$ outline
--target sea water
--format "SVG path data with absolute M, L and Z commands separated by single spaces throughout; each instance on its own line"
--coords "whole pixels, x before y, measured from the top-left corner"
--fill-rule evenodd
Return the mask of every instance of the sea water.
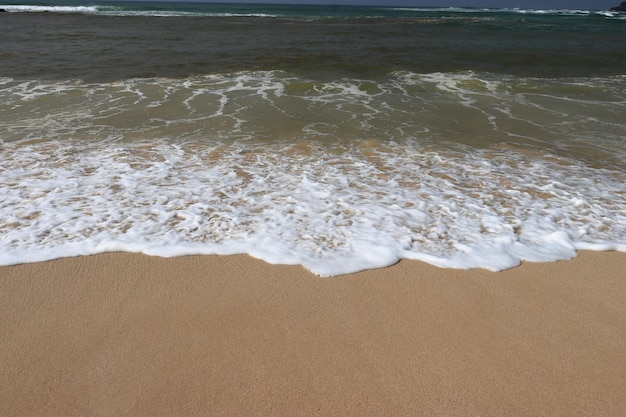
M 626 26 L 622 15 L 599 11 L 564 10 L 441 9 L 113 2 L 92 4 L 52 3 L 0 5 L 10 13 L 0 14 L 0 258 L 3 265 L 114 251 L 136 252 L 162 256 L 246 253 L 275 264 L 300 264 L 319 275 L 330 276 L 390 265 L 401 259 L 418 259 L 441 267 L 507 269 L 525 261 L 543 262 L 571 258 L 580 250 L 626 250 L 626 52 L 622 47 Z

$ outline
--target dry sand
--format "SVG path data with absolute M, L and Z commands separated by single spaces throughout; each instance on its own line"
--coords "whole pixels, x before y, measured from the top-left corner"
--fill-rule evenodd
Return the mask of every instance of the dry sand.
M 296 266 L 273 266 L 245 256 L 199 256 L 169 259 L 127 254 L 109 254 L 0 268 L 0 416 L 344 416 L 626 416 L 626 253 L 584 253 L 574 260 L 548 264 L 528 264 L 502 273 L 440 269 L 416 262 L 403 261 L 393 267 L 334 278 L 319 278 Z

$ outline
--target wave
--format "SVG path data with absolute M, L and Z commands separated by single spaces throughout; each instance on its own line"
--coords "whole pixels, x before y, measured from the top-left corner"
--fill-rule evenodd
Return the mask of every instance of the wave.
M 516 266 L 523 260 L 542 262 L 574 257 L 578 249 L 626 251 L 626 199 L 622 113 L 624 100 L 623 78 L 563 80 L 504 78 L 491 74 L 398 72 L 381 82 L 354 79 L 326 82 L 305 79 L 279 71 L 215 75 L 180 79 L 137 79 L 114 83 L 28 82 L 1 79 L 0 178 L 0 265 L 114 251 L 140 252 L 160 256 L 246 253 L 272 263 L 300 264 L 320 275 L 336 275 L 390 265 L 401 259 L 416 259 L 443 267 L 499 270 Z
M 432 13 L 436 12 L 441 13 L 496 13 L 500 14 L 505 13 L 526 14 L 533 15 L 576 15 L 574 16 L 599 15 L 609 17 L 618 17 L 619 13 L 606 10 L 565 9 L 535 9 L 513 8 L 490 8 L 468 7 L 394 7 L 389 9 L 397 11 L 410 12 Z
M 4 10 L 11 13 L 52 13 L 75 14 L 107 15 L 112 16 L 136 16 L 159 17 L 183 17 L 187 16 L 192 17 L 198 16 L 215 17 L 277 17 L 277 15 L 264 13 L 228 12 L 193 11 L 160 9 L 149 10 L 103 5 L 81 6 L 64 6 L 42 5 L 0 5 L 0 9 Z
M 411 141 L 396 144 L 363 140 L 348 146 L 301 141 L 290 144 L 136 142 L 105 145 L 53 141 L 3 146 L 2 156 L 4 161 L 0 264 L 4 265 L 113 251 L 137 252 L 162 256 L 246 253 L 271 263 L 300 264 L 319 275 L 330 276 L 387 266 L 404 258 L 424 261 L 442 267 L 500 270 L 517 266 L 522 260 L 542 262 L 573 258 L 577 249 L 626 251 L 623 173 L 592 169 L 562 158 L 507 149 L 479 152 L 467 148 L 452 152 Z
M 295 18 L 356 18 L 360 17 L 379 18 L 388 18 L 417 17 L 434 13 L 474 14 L 479 13 L 510 13 L 534 15 L 552 15 L 621 17 L 617 12 L 594 10 L 563 9 L 484 8 L 464 7 L 390 7 L 342 6 L 338 7 L 322 6 L 310 6 L 239 4 L 233 5 L 204 3 L 140 2 L 132 3 L 126 2 L 117 4 L 104 3 L 88 5 L 68 4 L 64 5 L 26 4 L 16 4 L 0 5 L 0 9 L 15 13 L 61 13 L 92 14 L 118 16 L 185 17 L 203 16 L 208 17 L 265 17 L 274 18 L 278 17 Z
M 97 13 L 102 9 L 97 6 L 64 6 L 42 5 L 29 5 L 25 4 L 23 5 L 0 5 L 0 9 L 3 9 L 8 12 L 20 13 L 18 12 L 27 13 L 42 13 L 46 12 L 57 13 L 76 13 L 93 14 Z

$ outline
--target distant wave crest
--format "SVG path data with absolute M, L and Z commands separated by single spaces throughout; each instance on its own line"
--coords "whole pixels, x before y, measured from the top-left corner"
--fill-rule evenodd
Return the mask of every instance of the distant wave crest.
M 79 5 L 50 5 L 34 4 L 0 5 L 0 9 L 16 13 L 24 12 L 37 13 L 64 13 L 95 14 L 119 16 L 143 16 L 166 17 L 202 16 L 215 17 L 278 17 L 301 18 L 348 17 L 416 17 L 421 14 L 440 13 L 510 13 L 534 15 L 565 15 L 619 17 L 618 13 L 607 11 L 599 11 L 571 9 L 532 9 L 510 8 L 473 8 L 451 7 L 433 8 L 423 7 L 343 7 L 339 8 L 323 6 L 299 6 L 297 13 L 293 6 L 281 5 L 267 5 L 255 4 L 242 6 L 238 5 L 212 4 L 190 3 L 162 2 L 156 4 L 150 3 L 137 2 L 137 6 L 126 3 L 117 5 L 105 4 Z

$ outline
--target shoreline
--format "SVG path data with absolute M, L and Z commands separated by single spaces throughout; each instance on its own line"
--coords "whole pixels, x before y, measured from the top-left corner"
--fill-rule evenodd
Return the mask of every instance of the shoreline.
M 529 263 L 504 271 L 442 269 L 415 261 L 402 261 L 394 266 L 331 278 L 320 278 L 298 266 L 271 265 L 245 255 L 163 258 L 124 253 L 111 253 L 0 268 L 0 403 L 6 416 L 169 416 L 418 415 L 613 416 L 626 414 L 625 370 L 626 254 L 619 252 L 582 252 L 575 259 L 553 263 Z

